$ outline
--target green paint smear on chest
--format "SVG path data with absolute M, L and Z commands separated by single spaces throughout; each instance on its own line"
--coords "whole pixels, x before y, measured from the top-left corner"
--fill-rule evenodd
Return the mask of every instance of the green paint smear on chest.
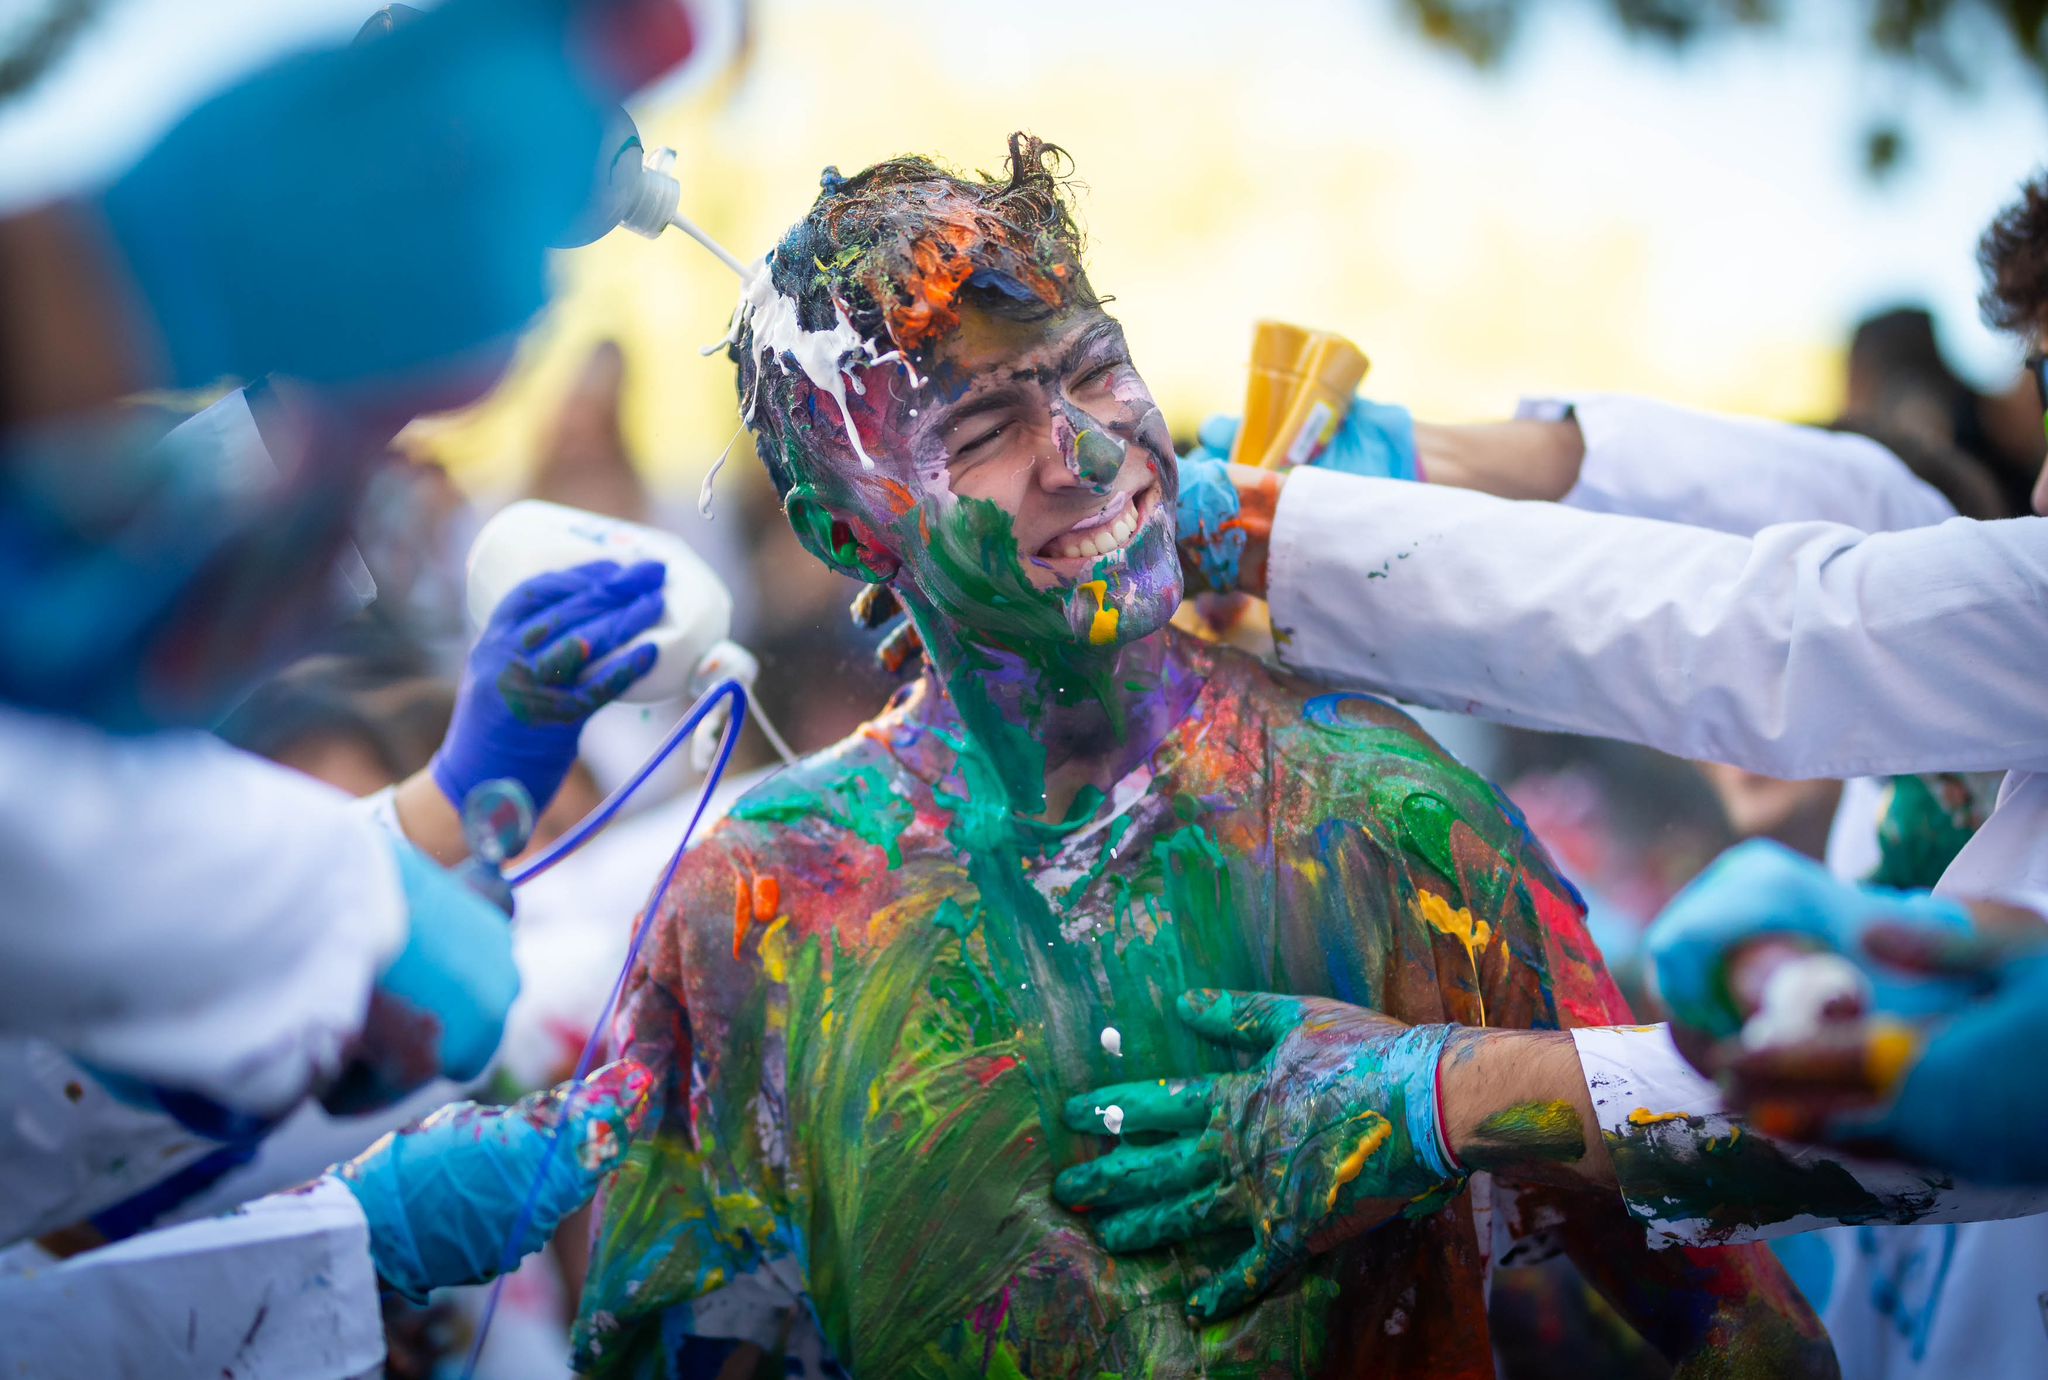
M 866 843 L 883 850 L 892 869 L 902 866 L 901 837 L 914 821 L 913 803 L 895 791 L 886 774 L 874 765 L 851 769 L 821 790 L 794 787 L 778 790 L 773 787 L 744 799 L 731 810 L 733 819 L 793 825 L 818 819 L 851 833 Z
M 964 498 L 934 524 L 929 539 L 931 599 L 940 609 L 978 608 L 984 615 L 971 641 L 943 618 L 920 617 L 917 625 L 936 666 L 944 668 L 948 692 L 968 730 L 989 760 L 1004 797 L 1021 812 L 1034 813 L 1045 808 L 1047 758 L 1038 723 L 1045 708 L 1093 702 L 1104 711 L 1119 742 L 1126 730 L 1123 700 L 1114 692 L 1116 658 L 1083 644 L 1070 619 L 1065 596 L 1033 586 L 1021 564 L 1011 517 L 992 501 Z M 1007 713 L 988 696 L 988 676 L 1002 671 L 991 645 L 1020 658 L 1048 703 L 1024 706 L 1022 715 Z M 914 508 L 897 525 L 902 540 L 923 542 Z

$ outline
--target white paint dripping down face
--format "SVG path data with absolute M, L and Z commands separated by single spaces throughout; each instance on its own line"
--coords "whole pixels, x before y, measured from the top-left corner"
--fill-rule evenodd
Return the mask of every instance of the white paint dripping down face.
M 773 287 L 770 259 L 761 261 L 746 278 L 728 335 L 722 345 L 734 343 L 750 327 L 757 366 L 756 396 L 748 399 L 745 420 L 751 424 L 757 399 L 761 369 L 768 358 L 792 357 L 811 383 L 835 401 L 850 444 L 865 470 L 873 471 L 875 462 L 864 450 L 846 400 L 849 382 L 856 393 L 865 393 L 864 385 L 851 371 L 856 366 L 900 363 L 914 389 L 923 383 L 901 351 L 882 352 L 853 326 L 843 307 L 834 301 L 835 324 L 828 330 L 807 330 L 800 325 L 797 300 Z

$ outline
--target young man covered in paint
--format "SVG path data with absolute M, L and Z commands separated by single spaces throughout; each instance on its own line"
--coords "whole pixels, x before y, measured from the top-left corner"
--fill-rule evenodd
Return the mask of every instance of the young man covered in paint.
M 959 179 L 918 158 L 836 176 L 750 289 L 733 333 L 744 407 L 799 538 L 827 564 L 889 588 L 919 629 L 930 665 L 871 725 L 745 798 L 692 856 L 653 914 L 648 955 L 631 979 L 623 1048 L 659 1071 L 659 1120 L 608 1190 L 579 1331 L 580 1363 L 593 1374 L 710 1374 L 744 1341 L 772 1357 L 815 1329 L 854 1376 L 1492 1376 L 1485 1289 L 1495 1242 L 1540 1223 L 1682 1374 L 1833 1374 L 1827 1339 L 1770 1258 L 1753 1249 L 1650 1251 L 1611 1195 L 1556 1185 L 1546 1167 L 1585 1153 L 1572 1108 L 1530 1103 L 1483 1116 L 1445 1096 L 1465 1026 L 1541 1028 L 1626 1019 L 1569 889 L 1493 790 L 1382 701 L 1309 689 L 1250 660 L 1166 630 L 1182 589 L 1174 544 L 1177 473 L 1163 418 L 1085 276 L 1053 149 L 1017 136 L 1007 179 Z

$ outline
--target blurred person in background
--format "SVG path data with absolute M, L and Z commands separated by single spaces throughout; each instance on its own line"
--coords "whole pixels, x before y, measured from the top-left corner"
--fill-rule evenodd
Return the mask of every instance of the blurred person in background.
M 106 188 L 0 220 L 0 267 L 10 287 L 0 329 L 8 369 L 0 384 L 0 590 L 0 690 L 14 779 L 52 780 L 42 756 L 62 758 L 61 798 L 7 803 L 10 891 L 45 923 L 9 930 L 5 1028 L 55 1039 L 100 1065 L 198 1095 L 237 1114 L 274 1115 L 352 1056 L 408 1063 L 474 1072 L 471 1044 L 489 1052 L 512 987 L 499 927 L 454 885 L 308 788 L 195 738 L 95 739 L 96 728 L 138 733 L 210 721 L 245 683 L 327 617 L 325 590 L 363 484 L 365 450 L 420 408 L 471 397 L 502 367 L 511 340 L 546 299 L 546 247 L 571 235 L 606 189 L 604 120 L 616 99 L 689 53 L 689 22 L 682 7 L 538 0 L 509 7 L 460 0 L 377 41 L 290 57 L 209 99 Z M 473 931 L 471 942 L 410 949 L 414 964 L 456 965 L 441 974 L 440 1051 L 419 1049 L 418 1020 L 364 1036 L 361 998 L 375 989 L 413 940 L 445 927 Z M 123 392 L 274 374 L 158 443 L 111 408 Z M 197 828 L 233 798 L 238 829 Z M 116 847 L 130 864 L 116 872 L 90 865 Z
M 121 1109 L 229 1147 L 257 1138 L 308 1089 L 349 1087 L 364 1105 L 387 1104 L 440 1071 L 466 1077 L 483 1067 L 515 988 L 501 917 L 400 838 L 325 800 L 316 786 L 167 727 L 200 722 L 323 616 L 319 592 L 363 488 L 362 457 L 398 418 L 477 394 L 545 297 L 545 248 L 570 233 L 604 183 L 604 119 L 617 98 L 688 54 L 691 28 L 681 5 L 456 2 L 376 42 L 287 59 L 203 104 L 106 190 L 0 221 L 0 267 L 8 282 L 0 404 L 5 733 L 16 797 L 6 801 L 10 892 L 39 923 L 12 927 L 5 969 L 9 1033 L 48 1037 L 94 1063 L 41 1105 L 35 1080 L 10 1081 L 18 1148 L 50 1171 L 36 1192 L 11 1195 L 10 1237 L 45 1210 L 105 1199 L 111 1185 L 145 1201 L 165 1163 L 51 1156 L 71 1109 L 119 1093 Z M 471 1218 L 463 1240 L 433 1239 L 445 1214 L 422 1163 L 440 1156 L 531 1168 L 551 1119 L 608 1145 L 542 1196 L 549 1226 L 631 1133 L 637 1073 L 599 1079 L 581 1105 L 506 1119 L 472 1109 L 442 1116 L 359 1158 L 313 1193 L 176 1241 L 159 1235 L 58 1268 L 7 1292 L 10 1317 L 46 1317 L 35 1291 L 124 1290 L 122 1330 L 10 1333 L 54 1370 L 112 1370 L 155 1348 L 148 1309 L 208 1289 L 192 1264 L 247 1234 L 233 1267 L 253 1287 L 328 1278 L 327 1328 L 278 1319 L 271 1336 L 336 1342 L 323 1367 L 363 1340 L 364 1284 L 413 1289 L 494 1269 L 516 1204 L 500 1204 L 497 1236 Z M 241 393 L 167 446 L 140 439 L 108 405 L 136 387 L 271 374 L 280 385 Z M 444 795 L 472 779 L 507 739 L 475 719 L 454 729 L 431 775 Z M 413 830 L 445 857 L 454 805 L 421 802 Z M 208 1294 L 208 1348 L 241 1303 L 222 1287 Z M 287 374 L 313 383 L 297 404 L 266 408 Z M 311 1359 L 271 1354 L 275 1369 L 310 1375 Z M 583 667 L 530 666 L 543 682 Z

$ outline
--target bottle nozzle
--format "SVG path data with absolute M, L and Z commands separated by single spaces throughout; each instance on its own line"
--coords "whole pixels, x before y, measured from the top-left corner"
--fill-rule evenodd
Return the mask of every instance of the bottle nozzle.
M 639 180 L 631 188 L 623 203 L 618 224 L 648 239 L 658 239 L 669 226 L 679 207 L 682 187 L 673 173 L 677 155 L 672 148 L 656 148 L 643 159 Z

